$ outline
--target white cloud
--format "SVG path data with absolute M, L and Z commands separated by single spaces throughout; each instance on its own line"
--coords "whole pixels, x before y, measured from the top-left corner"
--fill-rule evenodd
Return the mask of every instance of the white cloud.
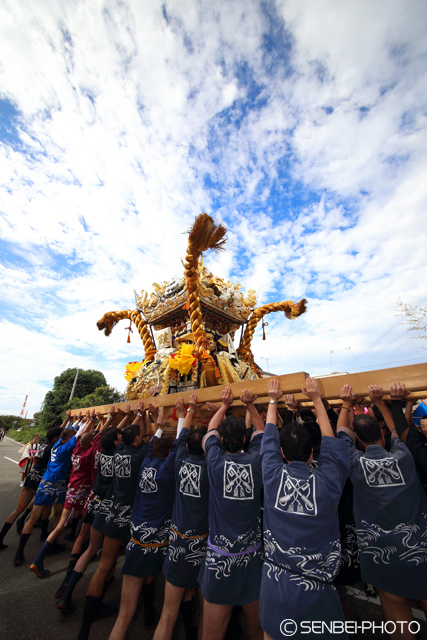
M 16 412 L 25 389 L 32 387 L 30 409 L 37 409 L 52 378 L 67 366 L 85 366 L 104 370 L 109 382 L 123 389 L 124 363 L 142 356 L 137 337 L 127 346 L 123 322 L 107 340 L 94 325 L 105 311 L 133 307 L 133 293 L 182 273 L 180 258 L 185 256 L 187 230 L 198 213 L 208 210 L 230 227 L 227 253 L 205 258 L 212 271 L 259 291 L 259 302 L 309 297 L 309 313 L 293 323 L 269 315 L 268 341 L 254 340 L 255 357 L 275 357 L 273 371 L 305 370 L 318 374 L 333 368 L 351 369 L 419 357 L 419 343 L 409 341 L 393 310 L 398 297 L 415 304 L 426 300 L 424 271 L 426 190 L 425 37 L 427 19 L 423 2 L 380 2 L 338 3 L 324 0 L 308 5 L 292 0 L 267 4 L 252 2 L 127 2 L 43 3 L 28 0 L 20 4 L 5 2 L 0 10 L 0 96 L 20 111 L 3 139 L 0 118 L 0 230 L 2 242 L 2 376 L 4 390 L 0 412 Z

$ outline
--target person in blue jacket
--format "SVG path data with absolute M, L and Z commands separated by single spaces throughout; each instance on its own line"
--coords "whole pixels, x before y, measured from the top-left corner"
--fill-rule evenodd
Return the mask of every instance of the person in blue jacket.
M 153 602 L 155 576 L 161 571 L 167 548 L 175 490 L 175 458 L 178 439 L 161 438 L 165 423 L 162 416 L 157 414 L 155 407 L 150 403 L 148 408 L 155 419 L 158 428 L 150 443 L 140 470 L 139 481 L 133 505 L 131 520 L 130 540 L 127 546 L 125 560 L 122 571 L 123 579 L 119 614 L 109 640 L 123 639 L 136 610 L 141 589 L 144 603 L 144 626 L 149 629 L 154 622 L 155 610 Z M 178 436 L 184 421 L 184 408 L 182 399 L 178 399 L 176 406 L 178 415 Z
M 34 500 L 34 506 L 28 520 L 25 524 L 20 539 L 19 546 L 14 559 L 15 566 L 19 566 L 24 561 L 24 548 L 30 537 L 34 526 L 42 514 L 45 506 L 51 506 L 55 505 L 55 510 L 59 516 L 65 501 L 67 486 L 67 477 L 71 464 L 71 457 L 77 441 L 74 429 L 64 429 L 61 434 L 61 438 L 52 447 L 50 459 L 45 472 L 37 490 Z
M 206 554 L 198 578 L 204 599 L 203 626 L 203 640 L 221 640 L 224 636 L 234 606 L 243 606 L 249 640 L 259 640 L 262 636 L 258 613 L 258 606 L 263 558 L 261 534 L 260 501 L 262 482 L 259 455 L 264 428 L 264 424 L 253 403 L 254 398 L 248 390 L 244 390 L 240 398 L 249 411 L 256 429 L 253 433 L 248 451 L 244 452 L 246 426 L 244 420 L 233 415 L 225 416 L 234 399 L 228 386 L 221 393 L 222 404 L 209 423 L 209 428 L 203 442 L 209 479 L 209 534 Z
M 415 637 L 410 625 L 413 621 L 410 599 L 421 601 L 427 614 L 427 499 L 418 475 L 412 454 L 399 438 L 390 411 L 382 399 L 383 391 L 381 387 L 374 385 L 368 387 L 371 400 L 380 410 L 391 433 L 390 452 L 384 448 L 384 436 L 376 419 L 371 416 L 359 415 L 354 418 L 353 425 L 348 419 L 354 397 L 351 385 L 344 385 L 341 394 L 343 404 L 338 423 L 338 436 L 348 443 L 350 451 L 350 478 L 354 488 L 354 512 L 357 530 L 362 579 L 377 588 L 386 621 L 403 623 L 392 637 L 404 640 Z
M 179 612 L 183 619 L 187 640 L 194 638 L 196 630 L 193 625 L 193 600 L 185 590 L 199 590 L 201 598 L 198 576 L 207 548 L 207 540 L 209 532 L 208 515 L 209 484 L 205 457 L 201 442 L 206 432 L 206 428 L 197 428 L 190 431 L 192 420 L 197 407 L 197 397 L 194 393 L 190 395 L 189 406 L 182 430 L 178 440 L 175 465 L 175 495 L 171 526 L 169 532 L 169 546 L 163 565 L 163 572 L 165 579 L 165 588 L 164 603 L 160 620 L 155 632 L 153 640 L 170 640 Z M 202 613 L 198 624 L 202 626 Z
M 341 559 L 341 544 L 337 509 L 349 469 L 348 445 L 335 437 L 315 379 L 309 377 L 306 381 L 306 389 L 301 390 L 313 401 L 322 435 L 321 446 L 316 468 L 311 473 L 309 467 L 313 454 L 313 446 L 310 434 L 303 425 L 291 424 L 281 428 L 280 437 L 276 426 L 277 404 L 282 394 L 278 380 L 271 380 L 269 384 L 270 403 L 268 408 L 266 429 L 261 448 L 261 454 L 264 490 L 264 536 L 265 558 L 263 569 L 260 602 L 260 620 L 267 639 L 280 640 L 288 634 L 298 638 L 315 638 L 309 625 L 311 621 L 344 623 L 344 616 L 339 597 L 333 582 L 339 571 Z M 345 632 L 329 634 L 324 626 L 322 638 L 330 637 L 349 638 Z

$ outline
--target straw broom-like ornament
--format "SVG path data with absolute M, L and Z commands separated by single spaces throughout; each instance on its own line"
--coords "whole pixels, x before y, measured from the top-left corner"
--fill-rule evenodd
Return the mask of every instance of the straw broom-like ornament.
M 247 323 L 245 331 L 242 338 L 241 343 L 237 351 L 244 361 L 250 363 L 252 368 L 253 360 L 253 356 L 250 348 L 255 329 L 259 321 L 266 315 L 273 312 L 284 311 L 287 318 L 292 320 L 300 316 L 306 311 L 307 305 L 307 299 L 302 299 L 301 301 L 295 304 L 291 300 L 287 301 L 267 304 L 254 310 Z
M 204 328 L 202 317 L 202 311 L 200 301 L 200 288 L 198 267 L 200 255 L 209 249 L 211 249 L 216 252 L 224 249 L 226 241 L 226 229 L 222 224 L 216 225 L 211 217 L 207 213 L 202 213 L 196 219 L 189 233 L 188 246 L 184 265 L 187 288 L 187 302 L 185 306 L 189 313 L 195 348 L 199 357 L 208 357 L 210 352 L 209 345 Z
M 145 361 L 153 361 L 156 350 L 146 324 L 139 310 L 123 310 L 116 312 L 107 312 L 97 323 L 98 330 L 104 330 L 105 335 L 109 336 L 117 323 L 123 319 L 130 319 L 135 325 L 142 340 L 145 353 Z

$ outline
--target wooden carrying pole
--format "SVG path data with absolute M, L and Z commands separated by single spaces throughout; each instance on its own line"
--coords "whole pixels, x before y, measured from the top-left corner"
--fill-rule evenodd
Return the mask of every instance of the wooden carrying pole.
M 392 383 L 397 382 L 403 382 L 411 393 L 409 398 L 417 399 L 427 397 L 427 363 L 412 365 L 352 374 L 344 374 L 337 376 L 330 376 L 317 378 L 320 389 L 325 398 L 337 407 L 340 403 L 340 394 L 343 384 L 351 384 L 357 397 L 364 398 L 368 396 L 368 386 L 374 384 L 382 386 L 385 398 L 389 397 L 389 390 Z M 268 403 L 268 388 L 269 378 L 262 378 L 257 380 L 253 380 L 236 383 L 230 385 L 232 393 L 236 400 L 232 406 L 243 406 L 238 399 L 242 392 L 246 388 L 259 398 L 255 401 L 257 405 L 264 405 Z M 298 401 L 309 404 L 308 398 L 300 392 L 305 385 L 305 380 L 308 374 L 303 372 L 277 376 L 284 395 L 293 393 Z M 150 402 L 157 407 L 173 407 L 180 396 L 187 405 L 192 391 L 182 393 L 172 394 L 143 399 L 145 407 Z M 198 402 L 220 402 L 222 386 L 214 386 L 196 390 Z M 72 415 L 78 415 L 80 411 L 84 412 L 92 408 L 104 415 L 108 413 L 111 405 L 72 410 Z M 117 403 L 116 406 L 125 409 L 128 404 L 133 408 L 137 405 L 140 400 L 134 400 L 127 402 Z M 283 402 L 279 403 L 284 406 Z

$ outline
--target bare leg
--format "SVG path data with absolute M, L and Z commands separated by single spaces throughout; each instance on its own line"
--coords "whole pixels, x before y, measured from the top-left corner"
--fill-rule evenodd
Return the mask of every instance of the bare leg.
M 36 492 L 32 490 L 28 489 L 24 487 L 21 494 L 18 505 L 15 509 L 9 516 L 6 521 L 9 524 L 13 524 L 18 517 L 31 502 Z
M 221 640 L 224 638 L 232 612 L 233 607 L 230 605 L 219 605 L 211 603 L 205 600 L 204 604 L 203 623 L 203 634 L 202 636 L 203 640 Z
M 70 510 L 66 509 L 62 509 L 62 510 L 59 522 L 55 528 L 52 531 L 48 537 L 47 540 L 48 543 L 53 544 L 57 539 L 60 535 L 66 528 L 66 523 L 71 512 Z
M 409 600 L 378 589 L 378 594 L 380 598 L 383 611 L 386 622 L 391 621 L 395 623 L 403 621 L 409 623 L 413 621 L 412 611 Z M 403 625 L 397 625 L 395 633 L 389 633 L 389 636 L 394 640 L 408 640 L 415 638 L 408 628 L 408 624 Z
M 85 522 L 82 526 L 81 536 L 84 527 L 89 527 L 90 531 L 90 539 L 87 551 L 78 558 L 71 571 L 64 581 L 63 585 L 58 590 L 55 597 L 59 598 L 58 609 L 64 612 L 69 613 L 73 611 L 74 607 L 72 603 L 72 595 L 75 588 L 79 581 L 82 577 L 90 561 L 102 544 L 103 535 Z M 80 536 L 73 547 L 73 552 L 75 552 Z M 70 560 L 70 564 L 72 563 L 73 553 Z
M 31 514 L 29 518 L 25 524 L 23 529 L 22 534 L 23 535 L 31 534 L 33 528 L 39 518 L 42 514 L 45 507 L 39 505 L 35 505 L 32 510 Z
M 173 631 L 178 615 L 182 599 L 185 589 L 176 587 L 174 586 L 166 580 L 165 583 L 164 602 L 160 620 L 156 629 L 153 640 L 170 640 L 172 636 Z
M 88 588 L 87 596 L 94 596 L 101 597 L 103 589 L 104 583 L 111 571 L 111 570 L 115 563 L 122 541 L 105 536 L 104 539 L 103 550 L 97 570 L 93 576 Z
M 90 534 L 90 539 L 88 548 L 85 552 L 79 559 L 75 566 L 75 571 L 82 573 L 84 573 L 90 561 L 95 554 L 102 545 L 103 534 L 96 530 L 91 527 Z
M 80 530 L 79 535 L 76 540 L 73 546 L 71 554 L 80 554 L 83 547 L 85 541 L 89 538 L 91 527 L 90 523 L 83 523 Z
M 123 579 L 120 608 L 118 617 L 108 640 L 124 640 L 126 633 L 137 608 L 138 600 L 143 581 L 143 579 L 127 575 L 123 575 Z
M 50 575 L 50 571 L 44 568 L 44 559 L 47 553 L 52 547 L 61 533 L 65 530 L 67 521 L 71 511 L 67 509 L 63 509 L 62 511 L 60 520 L 58 524 L 48 537 L 41 550 L 33 562 L 30 566 L 30 570 L 34 572 L 39 578 L 45 578 Z
M 200 616 L 199 618 L 198 633 L 198 640 L 202 640 L 203 630 L 203 618 L 204 604 L 204 600 L 202 592 L 200 588 L 199 588 L 198 593 L 199 591 Z
M 64 507 L 64 504 L 57 504 L 54 506 L 55 514 L 53 526 L 53 530 L 55 529 L 60 521 L 62 512 Z
M 259 616 L 259 599 L 254 601 L 243 606 L 249 640 L 262 640 L 263 632 L 260 625 Z

